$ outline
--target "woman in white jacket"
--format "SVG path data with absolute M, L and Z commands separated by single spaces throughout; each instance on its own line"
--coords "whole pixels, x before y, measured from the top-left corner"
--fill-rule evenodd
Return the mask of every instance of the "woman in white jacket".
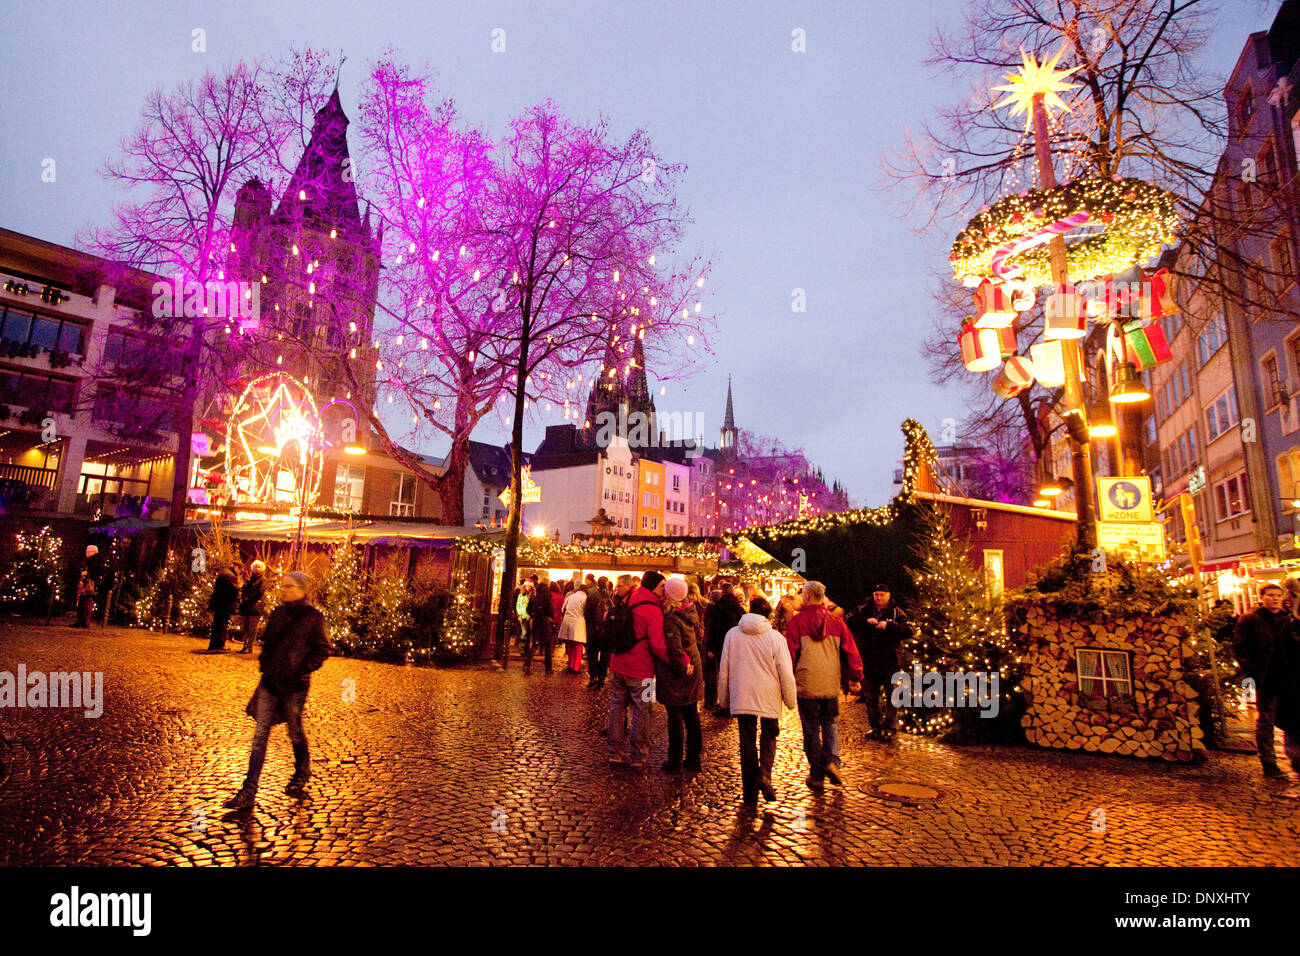
M 771 778 L 782 707 L 793 710 L 797 705 L 796 684 L 786 639 L 770 625 L 771 608 L 763 598 L 755 598 L 749 610 L 725 636 L 718 672 L 718 703 L 737 718 L 744 802 L 751 806 L 757 804 L 757 791 L 761 790 L 768 802 L 777 799 Z M 756 752 L 756 735 L 760 743 Z
M 583 651 L 587 639 L 586 634 L 585 607 L 587 596 L 584 590 L 576 588 L 565 598 L 562 608 L 562 620 L 558 638 L 565 642 L 568 656 L 567 671 L 571 673 L 580 673 Z

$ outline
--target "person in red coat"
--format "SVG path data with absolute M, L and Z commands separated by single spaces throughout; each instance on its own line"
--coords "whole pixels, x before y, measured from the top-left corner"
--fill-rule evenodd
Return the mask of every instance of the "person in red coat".
M 842 690 L 857 691 L 863 676 L 863 664 L 852 635 L 842 619 L 827 609 L 824 584 L 810 580 L 803 588 L 803 608 L 791 619 L 785 634 L 794 666 L 805 751 L 811 769 L 806 784 L 817 793 L 823 789 L 823 779 L 839 786 L 840 747 L 838 731 L 839 697 Z
M 661 604 L 664 594 L 665 579 L 658 571 L 650 570 L 643 575 L 641 585 L 633 590 L 627 603 L 631 609 L 636 640 L 631 649 L 611 656 L 609 683 L 611 688 L 607 735 L 610 767 L 628 767 L 644 774 L 649 758 L 649 723 L 654 694 L 655 659 L 669 664 L 664 631 L 664 616 Z M 631 757 L 624 756 L 627 735 L 625 724 L 628 708 L 631 712 Z M 692 661 L 684 653 L 674 665 L 685 671 Z

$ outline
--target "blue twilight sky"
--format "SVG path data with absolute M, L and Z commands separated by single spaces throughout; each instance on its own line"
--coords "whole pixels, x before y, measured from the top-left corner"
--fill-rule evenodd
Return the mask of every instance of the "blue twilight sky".
M 366 68 L 389 45 L 412 64 L 429 64 L 466 119 L 500 135 L 511 116 L 547 96 L 580 119 L 608 115 L 620 134 L 643 125 L 665 157 L 690 166 L 681 194 L 694 219 L 687 245 L 717 258 L 710 282 L 721 317 L 708 370 L 655 396 L 660 409 L 704 414 L 706 440 L 716 441 L 729 373 L 733 375 L 737 425 L 801 446 L 826 475 L 843 480 L 857 504 L 882 504 L 902 449 L 901 420 L 915 416 L 937 436 L 943 418 L 964 416 L 957 392 L 930 385 L 917 348 L 928 324 L 927 271 L 944 261 L 951 235 L 915 236 L 880 189 L 879 158 L 939 105 L 962 95 L 921 65 L 936 23 L 957 23 L 961 0 L 860 0 L 854 3 L 693 0 L 636 3 L 583 0 L 268 3 L 264 0 L 152 3 L 101 1 L 9 5 L 0 32 L 0 76 L 7 123 L 0 144 L 0 226 L 68 245 L 82 224 L 106 221 L 115 194 L 96 172 L 122 136 L 135 126 L 145 94 L 236 58 L 278 54 L 294 43 L 346 52 L 341 93 L 350 115 Z M 1220 77 L 1231 68 L 1249 32 L 1267 27 L 1278 4 L 1264 0 L 1228 0 L 1202 63 Z M 206 30 L 207 53 L 191 52 L 193 29 Z M 57 182 L 41 182 L 42 159 L 57 162 Z M 792 30 L 806 31 L 806 53 L 791 52 Z M 492 53 L 492 30 L 506 30 L 506 52 Z M 790 310 L 795 288 L 806 290 L 807 312 Z M 475 438 L 503 441 L 506 429 L 482 427 Z M 525 445 L 533 448 L 545 423 L 535 422 Z

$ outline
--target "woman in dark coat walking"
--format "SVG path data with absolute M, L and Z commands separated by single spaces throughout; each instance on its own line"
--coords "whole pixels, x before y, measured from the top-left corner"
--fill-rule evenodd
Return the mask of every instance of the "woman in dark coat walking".
M 291 571 L 282 576 L 280 587 L 282 604 L 273 611 L 268 620 L 259 662 L 261 680 L 246 711 L 257 720 L 246 780 L 238 793 L 224 804 L 229 809 L 246 809 L 253 806 L 272 725 L 285 722 L 295 758 L 295 771 L 285 791 L 292 796 L 302 796 L 311 774 L 308 746 L 302 724 L 303 709 L 310 685 L 310 674 L 321 666 L 330 653 L 324 615 L 307 601 L 312 579 L 304 571 Z
M 699 771 L 702 742 L 698 705 L 704 696 L 704 678 L 700 653 L 697 641 L 698 615 L 695 605 L 688 602 L 688 586 L 682 578 L 671 578 L 665 582 L 664 615 L 664 633 L 668 663 L 655 659 L 656 681 L 656 698 L 668 709 L 668 759 L 662 768 L 665 772 Z M 685 760 L 683 764 L 683 735 L 685 739 Z
M 236 612 L 239 604 L 240 584 L 236 567 L 227 565 L 219 568 L 209 603 L 209 608 L 212 613 L 212 622 L 209 651 L 224 651 L 227 629 L 230 617 Z
M 254 560 L 250 566 L 250 576 L 241 588 L 238 612 L 241 617 L 243 642 L 241 653 L 251 653 L 255 641 L 261 618 L 265 613 L 265 564 L 259 560 Z

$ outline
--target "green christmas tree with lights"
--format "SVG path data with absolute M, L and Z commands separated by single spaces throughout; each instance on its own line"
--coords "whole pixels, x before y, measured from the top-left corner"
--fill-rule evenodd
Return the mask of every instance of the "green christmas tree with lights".
M 62 539 L 54 534 L 48 525 L 35 532 L 17 532 L 17 548 L 13 564 L 0 578 L 0 608 L 8 610 L 44 611 L 52 596 L 55 603 L 60 600 L 62 567 Z
M 444 615 L 440 646 L 442 656 L 462 659 L 468 656 L 477 644 L 479 612 L 474 608 L 466 574 L 462 569 L 454 572 L 449 605 Z
M 413 657 L 413 642 L 408 633 L 412 620 L 408 607 L 406 582 L 402 573 L 390 569 L 386 572 L 371 571 L 367 598 L 360 622 L 363 633 L 364 652 L 388 659 L 410 662 Z
M 335 653 L 349 654 L 359 649 L 359 633 L 366 602 L 366 578 L 362 565 L 361 550 L 350 536 L 347 541 L 333 547 L 330 552 L 329 569 L 321 586 L 319 607 L 326 617 L 328 635 Z
M 1009 665 L 1014 662 L 1000 599 L 990 599 L 983 573 L 972 565 L 970 543 L 954 536 L 945 512 L 924 506 L 918 509 L 920 539 L 916 549 L 918 564 L 909 571 L 917 595 L 909 611 L 915 634 L 904 646 L 905 668 L 909 670 L 919 663 L 922 672 L 956 673 L 999 671 L 999 693 L 1005 699 L 1010 688 Z M 914 733 L 938 734 L 951 728 L 955 724 L 953 710 L 929 708 L 900 710 L 903 727 Z

